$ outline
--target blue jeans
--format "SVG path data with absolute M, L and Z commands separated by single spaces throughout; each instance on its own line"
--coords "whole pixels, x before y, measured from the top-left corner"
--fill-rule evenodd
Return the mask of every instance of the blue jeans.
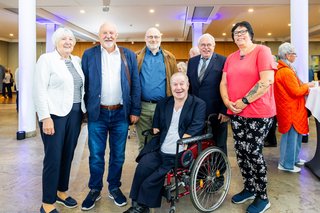
M 122 182 L 120 182 L 122 171 L 123 165 L 125 158 L 125 149 L 128 131 L 129 124 L 127 118 L 125 117 L 123 108 L 115 110 L 100 109 L 100 114 L 98 120 L 93 122 L 88 122 L 88 126 L 89 138 L 88 142 L 90 154 L 89 161 L 90 173 L 89 188 L 92 189 L 101 190 L 103 186 L 103 177 L 105 165 L 105 160 L 104 160 L 106 145 L 107 138 L 109 132 L 109 149 L 110 147 L 109 160 L 108 175 L 107 180 L 109 184 L 108 189 L 112 191 L 120 187 Z
M 302 140 L 302 135 L 297 132 L 292 125 L 290 129 L 287 133 L 281 135 L 280 150 L 280 163 L 284 168 L 289 169 L 294 169 L 294 165 L 299 161 L 298 157 L 300 152 Z

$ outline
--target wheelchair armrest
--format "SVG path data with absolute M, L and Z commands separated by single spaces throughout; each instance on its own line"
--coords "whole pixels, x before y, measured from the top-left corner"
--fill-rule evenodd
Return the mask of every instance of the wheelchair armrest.
M 149 129 L 142 131 L 142 135 L 145 136 L 145 137 L 150 135 L 153 136 L 159 135 L 159 133 L 155 134 L 153 133 L 153 129 Z
M 187 138 L 180 139 L 176 142 L 181 145 L 186 144 L 192 143 L 194 142 L 203 140 L 211 138 L 213 135 L 210 133 L 208 133 L 200 136 L 196 136 L 188 138 Z

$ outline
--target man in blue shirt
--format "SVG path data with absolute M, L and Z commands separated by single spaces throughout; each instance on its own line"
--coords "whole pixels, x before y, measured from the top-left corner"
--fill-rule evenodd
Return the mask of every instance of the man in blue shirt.
M 141 113 L 140 118 L 136 125 L 137 130 L 139 139 L 139 150 L 143 149 L 144 143 L 144 139 L 141 133 L 144 130 L 152 128 L 152 122 L 155 109 L 157 102 L 166 97 L 172 95 L 170 89 L 169 80 L 173 73 L 177 72 L 177 68 L 175 56 L 170 52 L 165 50 L 160 47 L 161 43 L 161 37 L 162 35 L 158 29 L 153 27 L 146 30 L 145 38 L 146 46 L 141 50 L 137 54 L 138 67 L 141 86 L 142 93 L 141 94 Z

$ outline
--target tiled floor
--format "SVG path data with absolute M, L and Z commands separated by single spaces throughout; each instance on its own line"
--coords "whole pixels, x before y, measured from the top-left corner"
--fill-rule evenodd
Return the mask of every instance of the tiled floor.
M 15 140 L 17 128 L 17 115 L 15 108 L 14 102 L 5 101 L 0 98 L 0 213 L 27 213 L 38 212 L 41 204 L 41 178 L 43 154 L 43 146 L 39 134 L 35 137 L 19 141 Z M 267 212 L 276 213 L 296 213 L 300 212 L 311 213 L 320 212 L 320 181 L 306 168 L 302 167 L 302 172 L 299 174 L 295 174 L 283 172 L 277 169 L 277 164 L 279 152 L 279 148 L 265 148 L 264 151 L 268 166 L 268 192 L 271 203 L 271 207 Z M 85 124 L 82 129 L 73 163 L 70 184 L 70 194 L 81 203 L 88 191 L 87 184 L 89 176 L 88 163 L 87 130 Z M 229 146 L 229 158 L 232 168 L 232 176 L 230 189 L 225 201 L 216 212 L 227 213 L 236 213 L 245 212 L 248 202 L 243 204 L 238 205 L 232 204 L 230 200 L 232 195 L 242 190 L 242 181 L 236 161 L 232 143 L 231 132 L 229 132 L 228 144 Z M 122 179 L 122 189 L 125 195 L 129 194 L 132 179 L 136 164 L 134 160 L 137 154 L 137 142 L 134 136 L 127 142 L 126 157 Z M 116 207 L 107 195 L 107 187 L 104 187 L 102 194 L 102 199 L 98 201 L 95 208 L 88 212 L 111 213 L 116 213 L 125 211 L 129 206 L 121 207 Z M 309 160 L 313 157 L 315 149 L 315 128 L 314 119 L 310 119 L 310 134 L 309 143 L 302 145 L 302 149 L 301 158 Z M 193 206 L 188 196 L 181 199 L 177 206 L 177 213 L 190 213 L 197 212 Z M 82 212 L 79 207 L 70 210 L 64 207 L 57 205 L 57 209 L 64 213 L 78 212 Z M 169 205 L 164 201 L 161 209 L 151 210 L 156 213 L 168 212 Z M 108 157 L 108 150 L 105 155 Z M 280 137 L 278 134 L 278 142 Z

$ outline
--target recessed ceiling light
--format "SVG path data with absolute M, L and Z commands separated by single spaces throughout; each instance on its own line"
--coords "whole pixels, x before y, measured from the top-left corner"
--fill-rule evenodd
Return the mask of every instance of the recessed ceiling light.
M 249 12 L 254 12 L 254 9 L 253 8 L 249 8 L 248 11 Z
M 80 10 L 80 13 L 83 14 L 85 13 L 85 10 Z
M 233 26 L 237 25 L 235 24 L 235 23 L 231 25 Z
M 10 32 L 9 36 L 12 37 L 15 35 L 11 33 Z
M 150 13 L 154 13 L 156 11 L 154 9 L 150 9 L 149 12 Z
M 269 36 L 270 36 L 273 34 L 271 33 L 266 34 Z
M 159 24 L 155 24 L 156 28 L 157 27 L 161 26 Z
M 291 23 L 289 23 L 288 25 L 290 28 L 291 24 Z
M 226 33 L 222 33 L 223 36 L 226 36 Z

